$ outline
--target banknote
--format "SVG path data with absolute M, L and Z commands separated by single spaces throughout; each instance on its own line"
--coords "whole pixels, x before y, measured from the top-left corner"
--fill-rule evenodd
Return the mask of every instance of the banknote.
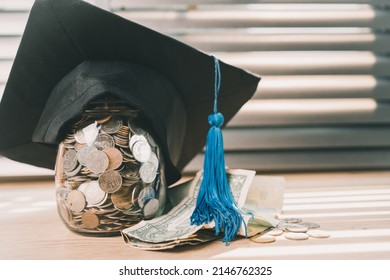
M 205 226 L 202 225 L 198 226 L 190 224 L 190 218 L 195 207 L 197 198 L 203 177 L 203 172 L 198 172 L 194 179 L 189 184 L 189 191 L 187 196 L 176 206 L 163 216 L 147 221 L 142 221 L 136 225 L 122 231 L 125 241 L 134 240 L 151 243 L 160 243 L 188 238 Z M 228 170 L 227 173 L 229 184 L 234 198 L 239 207 L 243 207 L 251 184 L 255 175 L 255 171 L 238 169 Z

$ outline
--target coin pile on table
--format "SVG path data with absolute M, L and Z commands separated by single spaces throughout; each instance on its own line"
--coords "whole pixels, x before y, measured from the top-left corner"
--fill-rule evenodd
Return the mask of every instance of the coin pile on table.
M 99 119 L 83 118 L 74 127 L 72 133 L 67 136 L 60 146 L 62 152 L 61 163 L 57 165 L 61 175 L 56 177 L 58 207 L 61 216 L 70 228 L 83 232 L 111 232 L 118 231 L 144 219 L 150 219 L 161 214 L 163 208 L 162 201 L 159 197 L 160 188 L 166 188 L 165 183 L 159 149 L 151 135 L 127 118 L 112 115 Z
M 320 229 L 320 224 L 312 222 L 305 222 L 298 218 L 285 218 L 280 220 L 278 225 L 270 231 L 263 232 L 250 238 L 251 241 L 258 243 L 270 243 L 275 241 L 277 236 L 283 236 L 287 239 L 292 240 L 306 240 L 310 238 L 330 238 L 330 233 L 326 231 Z

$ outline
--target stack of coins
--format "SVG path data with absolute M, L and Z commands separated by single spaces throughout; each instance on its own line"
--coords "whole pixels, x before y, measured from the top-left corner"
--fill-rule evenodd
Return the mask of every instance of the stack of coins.
M 161 187 L 166 188 L 159 148 L 150 133 L 140 126 L 136 119 L 114 115 L 105 116 L 100 118 L 95 115 L 91 117 L 84 117 L 73 127 L 72 131 L 61 144 L 59 151 L 63 153 L 57 166 L 62 168 L 56 178 L 58 207 L 60 215 L 70 228 L 77 231 L 90 233 L 118 231 L 144 219 L 150 219 L 161 214 L 165 197 L 160 199 L 159 191 Z

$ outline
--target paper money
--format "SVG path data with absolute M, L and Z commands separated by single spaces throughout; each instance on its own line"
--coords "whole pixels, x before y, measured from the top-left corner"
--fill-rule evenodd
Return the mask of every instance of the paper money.
M 196 176 L 190 184 L 190 189 L 187 197 L 184 199 L 168 213 L 158 218 L 148 221 L 142 221 L 136 225 L 123 230 L 122 234 L 127 242 L 135 239 L 139 241 L 157 244 L 164 242 L 186 239 L 201 229 L 203 225 L 198 226 L 190 224 L 190 218 L 195 207 L 198 194 L 201 184 L 203 176 L 203 172 L 198 172 Z M 232 194 L 239 207 L 244 205 L 248 191 L 256 172 L 253 171 L 237 169 L 238 170 L 229 170 L 227 173 L 229 184 L 231 188 Z

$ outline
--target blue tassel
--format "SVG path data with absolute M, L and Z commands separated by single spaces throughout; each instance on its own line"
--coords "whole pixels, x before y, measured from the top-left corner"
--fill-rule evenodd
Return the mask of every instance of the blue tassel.
M 221 79 L 219 61 L 214 56 L 215 72 L 214 105 L 214 113 L 208 116 L 208 121 L 211 126 L 207 136 L 204 164 L 203 179 L 198 196 L 196 206 L 191 217 L 191 224 L 200 225 L 209 223 L 214 220 L 215 224 L 215 230 L 217 236 L 222 230 L 224 234 L 223 240 L 228 246 L 228 242 L 234 238 L 239 230 L 243 221 L 242 212 L 238 207 L 233 198 L 228 181 L 225 168 L 223 138 L 221 128 L 224 121 L 223 115 L 217 111 L 217 100 Z

